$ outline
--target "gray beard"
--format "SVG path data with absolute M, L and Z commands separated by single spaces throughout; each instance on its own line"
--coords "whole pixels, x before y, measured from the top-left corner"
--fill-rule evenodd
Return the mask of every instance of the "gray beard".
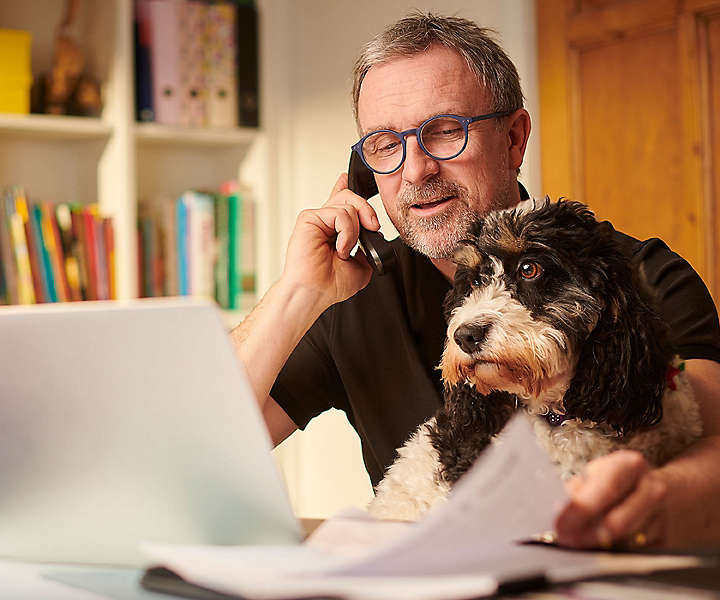
M 471 200 L 466 188 L 456 183 L 439 179 L 432 179 L 420 186 L 407 186 L 398 198 L 399 214 L 398 223 L 393 223 L 403 241 L 410 247 L 431 259 L 449 259 L 460 241 L 466 238 L 473 223 L 492 210 L 506 207 L 508 201 L 507 194 L 502 194 L 503 198 L 495 198 L 483 213 L 470 208 Z M 457 199 L 441 213 L 423 218 L 412 216 L 409 211 L 412 206 L 419 203 L 454 195 Z

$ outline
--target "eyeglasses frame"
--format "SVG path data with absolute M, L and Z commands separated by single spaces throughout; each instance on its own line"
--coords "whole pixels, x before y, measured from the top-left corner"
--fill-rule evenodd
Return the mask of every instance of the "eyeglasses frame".
M 434 160 L 450 160 L 460 155 L 465 149 L 467 145 L 469 137 L 469 125 L 474 122 L 508 116 L 515 111 L 499 111 L 473 117 L 467 117 L 451 114 L 440 114 L 432 116 L 426 120 L 417 127 L 400 132 L 388 129 L 375 130 L 362 137 L 358 142 L 351 146 L 351 150 L 357 153 L 365 166 L 373 172 L 382 175 L 394 173 L 401 168 L 405 161 L 406 157 L 406 137 L 410 135 L 415 135 L 419 146 L 425 154 Z M 453 118 L 462 124 L 464 130 L 465 140 L 461 149 L 453 155 L 445 158 L 441 158 L 434 155 L 423 145 L 421 134 L 422 130 L 427 124 L 436 119 L 445 117 Z M 370 166 L 367 162 L 362 151 L 362 146 L 367 138 L 378 133 L 391 133 L 395 135 L 400 139 L 402 146 L 402 158 L 397 167 L 389 171 L 380 171 Z

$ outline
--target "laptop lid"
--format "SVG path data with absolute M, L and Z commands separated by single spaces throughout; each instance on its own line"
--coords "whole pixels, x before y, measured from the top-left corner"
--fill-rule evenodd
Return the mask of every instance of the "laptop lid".
M 250 387 L 214 305 L 178 299 L 129 301 L 125 303 L 93 302 L 0 308 L 0 556 L 30 560 L 138 565 L 142 560 L 138 548 L 139 541 L 221 544 L 291 543 L 301 540 L 300 527 L 291 510 L 285 488 L 270 452 L 270 441 Z

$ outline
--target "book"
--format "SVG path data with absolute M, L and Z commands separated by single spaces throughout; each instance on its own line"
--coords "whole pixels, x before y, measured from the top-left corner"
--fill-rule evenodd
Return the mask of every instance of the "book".
M 71 228 L 73 237 L 72 250 L 72 254 L 76 260 L 78 268 L 79 282 L 82 298 L 86 300 L 90 299 L 90 279 L 87 250 L 83 211 L 82 207 L 74 205 L 71 209 Z
M 189 221 L 188 217 L 189 207 L 186 199 L 187 193 L 185 193 L 175 202 L 176 210 L 176 245 L 177 249 L 178 295 L 190 295 L 190 260 L 188 254 L 188 249 Z
M 206 28 L 205 62 L 207 66 L 207 122 L 210 127 L 220 127 L 227 128 L 236 127 L 238 123 L 238 108 L 237 81 L 236 14 L 235 3 L 220 2 L 209 5 L 207 9 Z
M 84 250 L 85 260 L 87 267 L 88 287 L 87 300 L 100 300 L 98 274 L 98 257 L 94 218 L 93 213 L 89 207 L 86 206 L 81 209 L 82 221 L 81 231 Z
M 24 225 L 21 217 L 15 210 L 9 215 L 10 235 L 15 262 L 17 277 L 17 300 L 19 304 L 31 304 L 35 303 L 35 299 L 31 268 L 25 235 Z
M 192 127 L 204 127 L 207 123 L 207 69 L 205 52 L 207 5 L 197 0 L 183 0 L 180 9 L 180 125 Z
M 151 27 L 148 0 L 135 0 L 135 6 L 133 30 L 134 38 L 135 96 L 136 120 L 142 122 L 150 122 L 155 120 L 153 100 L 153 90 L 151 44 Z
M 117 299 L 117 290 L 115 260 L 115 239 L 113 221 L 112 217 L 102 217 L 102 228 L 106 252 L 106 266 L 108 281 L 109 299 Z
M 150 47 L 151 51 L 153 102 L 155 120 L 159 123 L 167 125 L 179 125 L 181 112 L 181 72 L 180 53 L 182 0 L 148 0 L 148 16 L 150 24 Z
M 241 269 L 242 262 L 240 237 L 243 229 L 242 220 L 242 207 L 237 184 L 236 182 L 227 182 L 220 190 L 227 197 L 228 206 L 228 309 L 235 310 L 240 308 L 242 300 L 242 292 Z
M 15 263 L 13 249 L 10 234 L 10 216 L 14 210 L 11 196 L 8 191 L 4 191 L 0 197 L 0 262 L 2 263 L 4 287 L 4 298 L 6 303 L 11 304 L 18 304 L 17 281 L 17 268 Z
M 238 121 L 240 125 L 250 127 L 257 127 L 259 123 L 258 59 L 258 29 L 257 10 L 252 1 L 236 2 L 237 58 L 237 86 L 238 108 Z
M 50 256 L 46 242 L 43 229 L 43 218 L 41 206 L 34 204 L 30 212 L 33 232 L 36 243 L 39 257 L 38 261 L 41 266 L 44 293 L 47 302 L 56 302 L 58 301 L 51 256 Z
M 80 269 L 76 253 L 74 247 L 74 239 L 72 227 L 71 207 L 65 203 L 55 206 L 55 215 L 58 227 L 60 243 L 63 253 L 65 270 L 68 286 L 68 296 L 70 301 L 79 301 L 83 299 L 80 278 Z
M 69 299 L 68 288 L 64 264 L 64 259 L 59 242 L 59 234 L 57 234 L 54 211 L 47 202 L 40 203 L 41 215 L 41 227 L 44 243 L 47 250 L 50 261 L 50 267 L 55 285 L 55 289 L 57 301 L 64 302 Z
M 27 199 L 23 191 L 15 194 L 15 207 L 23 222 L 30 261 L 36 303 L 42 303 L 48 300 L 43 287 L 42 276 L 41 258 L 38 252 L 38 241 L 35 237 L 30 219 L 29 209 Z
M 229 256 L 230 252 L 228 220 L 228 197 L 224 194 L 220 193 L 215 196 L 215 235 L 217 246 L 217 257 L 215 267 L 215 298 L 219 305 L 224 308 L 229 308 Z
M 198 192 L 190 192 L 187 197 L 191 207 L 189 219 L 189 262 L 191 266 L 189 280 L 190 293 L 194 296 L 208 298 L 214 298 L 214 271 L 215 245 L 214 200 L 210 195 Z

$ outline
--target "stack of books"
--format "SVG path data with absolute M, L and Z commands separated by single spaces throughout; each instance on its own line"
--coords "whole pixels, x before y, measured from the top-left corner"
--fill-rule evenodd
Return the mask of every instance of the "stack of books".
M 114 232 L 111 218 L 100 216 L 97 205 L 72 205 L 64 203 L 55 205 L 45 202 L 29 202 L 22 186 L 12 186 L 2 191 L 0 198 L 0 304 L 29 304 L 33 303 L 115 299 L 116 295 L 114 256 Z
M 257 36 L 257 16 L 253 2 L 186 0 L 135 0 L 135 60 L 137 120 L 175 126 L 198 127 L 258 126 Z
M 235 181 L 224 183 L 218 192 L 186 191 L 176 199 L 158 198 L 141 206 L 138 227 L 139 263 L 138 267 L 140 295 L 145 297 L 187 295 L 214 299 L 221 307 L 231 310 L 248 310 L 255 302 L 255 217 L 254 202 L 246 191 L 242 191 Z

